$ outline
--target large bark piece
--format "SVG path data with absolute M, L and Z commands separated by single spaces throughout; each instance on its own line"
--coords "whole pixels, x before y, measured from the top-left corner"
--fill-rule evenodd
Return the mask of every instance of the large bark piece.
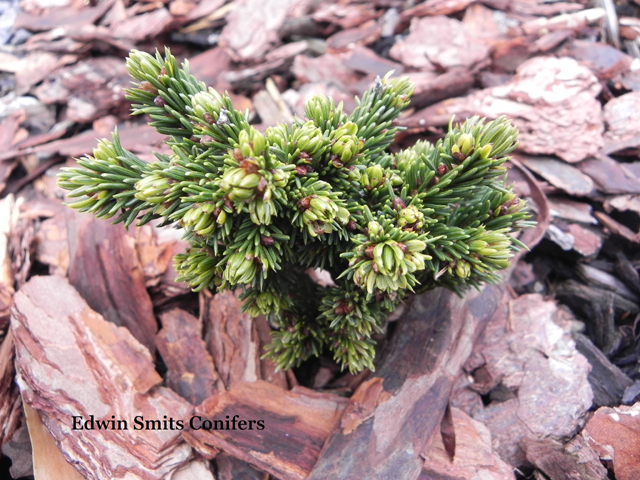
M 235 385 L 230 391 L 216 394 L 196 408 L 193 427 L 184 432 L 183 437 L 198 451 L 206 457 L 211 458 L 221 451 L 252 464 L 282 480 L 304 480 L 314 464 L 325 440 L 338 422 L 347 400 L 339 396 L 319 393 L 299 387 L 290 392 L 262 381 L 252 383 L 242 382 Z M 222 422 L 221 428 L 207 430 L 200 428 L 205 420 Z M 262 430 L 255 421 L 263 421 Z
M 168 386 L 181 396 L 194 405 L 198 405 L 215 393 L 217 389 L 224 388 L 216 371 L 211 357 L 201 336 L 202 326 L 194 316 L 183 310 L 173 309 L 161 315 L 162 327 L 156 339 L 158 349 L 168 369 L 166 380 Z
M 159 386 L 162 380 L 155 370 L 151 355 L 126 329 L 117 327 L 94 312 L 65 279 L 54 276 L 33 278 L 16 293 L 11 324 L 16 346 L 16 367 L 23 400 L 39 412 L 43 421 L 57 442 L 63 454 L 86 478 L 98 480 L 153 480 L 164 477 L 190 458 L 192 449 L 180 439 L 180 430 L 134 430 L 135 416 L 143 416 L 145 420 L 184 419 L 189 417 L 192 407 L 169 389 Z M 94 429 L 87 429 L 90 418 L 96 421 L 126 420 L 128 429 L 99 429 L 94 421 Z M 82 417 L 82 430 L 73 428 L 73 416 Z
M 205 290 L 201 295 L 201 319 L 204 325 L 205 337 L 209 350 L 213 358 L 215 366 L 223 385 L 228 389 L 241 382 L 252 382 L 258 380 L 264 380 L 286 389 L 288 385 L 284 372 L 276 372 L 274 361 L 260 358 L 263 352 L 263 348 L 270 340 L 269 327 L 264 316 L 253 319 L 247 314 L 241 312 L 241 302 L 234 293 L 229 291 L 213 295 Z
M 462 402 L 471 406 L 468 410 L 472 417 L 486 424 L 492 434 L 492 443 L 502 458 L 513 466 L 527 464 L 522 442 L 527 439 L 537 440 L 552 437 L 564 440 L 571 438 L 579 430 L 592 403 L 593 395 L 587 378 L 590 367 L 586 359 L 577 351 L 570 333 L 572 317 L 558 308 L 554 302 L 546 301 L 539 295 L 531 293 L 503 303 L 488 324 L 465 367 L 471 379 L 468 388 L 476 392 L 477 403 L 473 404 L 466 395 L 456 392 L 452 400 L 455 406 Z M 489 400 L 486 406 L 480 399 L 480 395 Z
M 113 225 L 86 215 L 76 213 L 67 209 L 69 250 L 70 254 L 69 281 L 93 309 L 118 326 L 126 326 L 134 337 L 153 352 L 155 348 L 154 342 L 157 326 L 150 297 L 146 289 L 145 277 L 136 252 L 134 238 L 120 225 Z
M 317 463 L 309 476 L 309 480 L 366 478 L 370 480 L 396 478 L 411 480 L 419 477 L 423 462 L 421 455 L 433 435 L 437 431 L 449 399 L 450 391 L 459 371 L 471 352 L 474 340 L 497 307 L 501 295 L 498 286 L 488 286 L 480 293 L 471 293 L 463 299 L 443 289 L 415 298 L 409 311 L 398 328 L 389 351 L 378 372 L 357 390 L 346 409 L 340 425 L 329 438 Z

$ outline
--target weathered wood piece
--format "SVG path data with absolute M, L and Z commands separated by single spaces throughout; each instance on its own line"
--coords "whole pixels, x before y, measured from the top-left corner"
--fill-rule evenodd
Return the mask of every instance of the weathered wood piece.
M 120 326 L 126 326 L 136 339 L 152 351 L 155 351 L 155 336 L 157 329 L 152 303 L 147 290 L 143 271 L 136 253 L 134 240 L 121 225 L 113 225 L 86 215 L 67 209 L 68 240 L 70 260 L 69 269 L 69 280 L 91 307 L 106 319 Z
M 12 256 L 10 250 L 10 241 L 13 224 L 15 220 L 14 215 L 17 215 L 13 194 L 0 200 L 0 329 L 6 329 L 9 320 L 10 312 L 10 306 L 14 292 L 14 279 L 12 269 Z
M 84 477 L 67 462 L 57 446 L 54 439 L 43 423 L 37 410 L 26 404 L 24 406 L 26 421 L 28 426 L 29 434 L 33 451 L 33 475 L 40 480 L 57 480 L 63 478 L 67 480 L 83 480 Z
M 392 478 L 415 479 L 419 477 L 423 462 L 421 454 L 439 427 L 445 409 L 448 404 L 451 389 L 459 371 L 471 352 L 474 340 L 497 307 L 501 295 L 499 286 L 488 286 L 480 292 L 469 293 L 464 300 L 443 289 L 438 289 L 414 299 L 409 310 L 391 341 L 389 352 L 381 362 L 380 369 L 356 391 L 345 411 L 340 425 L 332 434 L 325 445 L 319 459 L 309 476 L 309 480 L 366 478 L 371 480 Z
M 94 312 L 65 279 L 54 276 L 33 278 L 16 293 L 12 318 L 12 330 L 16 345 L 16 367 L 23 400 L 39 412 L 44 423 L 56 440 L 63 454 L 83 476 L 98 480 L 163 478 L 190 458 L 192 449 L 181 440 L 179 430 L 134 429 L 135 416 L 142 416 L 145 420 L 174 421 L 188 419 L 193 407 L 171 390 L 160 385 L 162 380 L 155 370 L 151 355 L 126 329 L 117 327 Z M 97 421 L 125 420 L 128 424 L 115 423 L 121 430 L 98 428 Z M 73 429 L 74 416 L 81 417 L 80 429 Z
M 255 466 L 282 480 L 304 480 L 314 465 L 323 443 L 339 420 L 347 400 L 336 395 L 322 394 L 300 387 L 289 392 L 267 382 L 258 381 L 253 383 L 242 382 L 235 385 L 230 391 L 218 393 L 196 408 L 193 428 L 185 431 L 182 436 L 200 453 L 209 459 L 221 451 Z M 206 430 L 200 427 L 206 420 L 222 422 L 222 428 Z M 261 429 L 257 421 L 262 421 L 265 428 Z
M 217 389 L 225 388 L 216 371 L 211 357 L 202 338 L 202 324 L 192 315 L 182 309 L 173 309 L 161 315 L 162 328 L 156 338 L 156 345 L 168 369 L 166 377 L 166 382 L 169 387 L 192 404 L 198 405 L 215 393 Z
M 578 168 L 585 174 L 591 177 L 600 191 L 609 194 L 640 194 L 640 178 L 637 177 L 623 165 L 606 155 L 601 155 L 595 158 L 589 158 L 579 163 Z

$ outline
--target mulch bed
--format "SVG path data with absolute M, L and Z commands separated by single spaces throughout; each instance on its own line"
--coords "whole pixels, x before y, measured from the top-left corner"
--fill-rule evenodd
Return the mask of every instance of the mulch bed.
M 590 8 L 590 2 L 428 0 L 421 3 L 396 1 L 190 0 L 160 1 L 108 0 L 13 0 L 0 5 L 0 413 L 1 476 L 14 478 L 223 480 L 528 479 L 638 480 L 640 471 L 640 131 L 640 2 L 602 2 L 603 8 Z M 521 238 L 531 249 L 516 256 L 502 283 L 460 298 L 442 289 L 412 299 L 390 319 L 386 334 L 380 336 L 376 373 L 346 374 L 328 357 L 313 359 L 294 371 L 281 372 L 260 355 L 270 339 L 268 321 L 242 314 L 235 294 L 194 293 L 176 280 L 171 258 L 185 247 L 177 230 L 146 227 L 127 230 L 63 207 L 64 192 L 56 186 L 56 172 L 90 151 L 117 126 L 123 146 L 147 160 L 166 150 L 161 137 L 140 118 L 131 118 L 123 90 L 130 85 L 123 59 L 131 48 L 152 52 L 166 46 L 180 59 L 188 59 L 194 76 L 220 91 L 227 90 L 259 129 L 303 115 L 304 100 L 315 94 L 329 95 L 352 111 L 356 97 L 387 71 L 409 76 L 416 85 L 412 105 L 399 121 L 405 128 L 392 148 L 400 149 L 420 138 L 438 140 L 452 118 L 509 116 L 520 130 L 520 144 L 510 163 L 509 180 L 528 203 L 539 225 Z

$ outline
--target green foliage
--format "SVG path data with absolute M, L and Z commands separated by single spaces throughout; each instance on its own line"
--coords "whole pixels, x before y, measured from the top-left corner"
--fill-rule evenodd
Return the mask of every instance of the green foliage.
M 128 225 L 141 225 L 155 219 L 184 230 L 191 247 L 175 259 L 180 279 L 196 290 L 241 289 L 245 310 L 252 315 L 266 315 L 275 330 L 266 354 L 285 370 L 328 348 L 339 363 L 353 372 L 372 367 L 376 349 L 373 334 L 382 332 L 386 316 L 409 294 L 442 285 L 459 293 L 470 287 L 500 280 L 496 272 L 508 266 L 510 256 L 522 245 L 511 236 L 514 231 L 530 225 L 523 203 L 504 183 L 506 156 L 516 148 L 517 131 L 505 117 L 489 122 L 475 117 L 453 127 L 434 145 L 422 141 L 393 155 L 387 151 L 397 131 L 396 120 L 408 103 L 414 86 L 407 78 L 378 78 L 350 116 L 329 98 L 316 96 L 307 102 L 304 119 L 298 119 L 291 125 L 276 125 L 262 134 L 249 124 L 245 115 L 235 110 L 228 95 L 209 89 L 190 75 L 187 62 L 180 67 L 167 49 L 165 56 L 132 51 L 126 65 L 136 82 L 127 93 L 135 115 L 147 114 L 158 131 L 167 135 L 172 155 L 157 155 L 157 162 L 147 164 L 122 148 L 116 131 L 111 142 L 102 140 L 91 156 L 78 160 L 79 167 L 63 169 L 58 183 L 70 192 L 71 207 Z M 321 287 L 310 280 L 305 269 L 324 268 L 332 274 L 336 286 Z

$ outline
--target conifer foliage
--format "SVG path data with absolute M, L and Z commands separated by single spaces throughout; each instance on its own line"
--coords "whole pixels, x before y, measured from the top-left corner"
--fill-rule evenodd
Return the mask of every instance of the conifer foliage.
M 78 160 L 79 167 L 63 169 L 59 177 L 59 186 L 70 191 L 70 207 L 119 223 L 142 225 L 154 219 L 184 230 L 190 247 L 174 259 L 180 279 L 197 291 L 208 288 L 214 291 L 241 289 L 244 309 L 252 315 L 266 315 L 275 331 L 266 352 L 283 370 L 300 364 L 303 360 L 328 350 L 342 367 L 354 372 L 374 367 L 375 343 L 371 336 L 384 330 L 385 318 L 410 293 L 443 286 L 458 292 L 500 279 L 496 272 L 508 266 L 510 257 L 521 245 L 511 234 L 529 224 L 523 202 L 504 183 L 506 157 L 516 146 L 517 131 L 505 117 L 489 122 L 475 117 L 453 127 L 436 145 L 423 141 L 395 154 L 387 151 L 398 129 L 396 119 L 409 102 L 414 87 L 408 78 L 378 78 L 350 116 L 330 98 L 317 96 L 306 102 L 305 118 L 268 128 L 264 135 L 248 123 L 248 115 L 235 110 L 228 94 L 220 94 L 192 77 L 187 61 L 180 67 L 167 49 L 164 56 L 132 51 L 126 63 L 135 86 L 126 92 L 136 115 L 147 114 L 157 131 L 167 136 L 172 155 L 157 155 L 157 162 L 146 163 L 122 147 L 116 131 L 111 141 L 101 140 L 92 155 Z M 336 286 L 320 287 L 304 272 L 311 267 L 330 271 Z

